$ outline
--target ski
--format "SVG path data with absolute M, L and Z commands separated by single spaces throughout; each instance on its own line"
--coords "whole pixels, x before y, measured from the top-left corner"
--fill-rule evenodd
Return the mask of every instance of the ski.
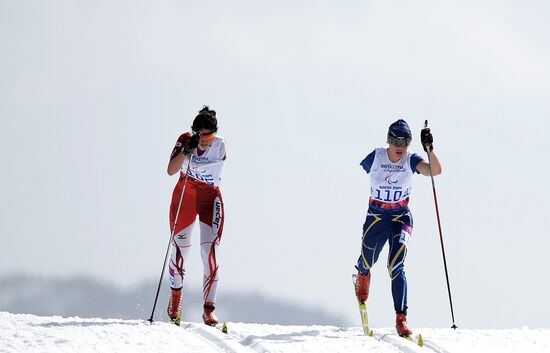
M 399 336 L 399 335 L 393 333 L 389 333 L 387 334 L 376 334 L 375 333 L 374 338 L 380 341 L 383 341 L 391 344 L 396 343 L 396 344 L 403 339 L 404 339 L 411 343 L 420 347 L 423 347 L 425 344 L 424 340 L 421 334 L 418 334 L 414 336 L 412 335 Z
M 424 342 L 423 338 L 421 334 L 419 334 L 415 336 L 409 335 L 402 336 L 402 338 L 404 338 L 410 341 L 415 343 L 419 346 L 422 347 L 424 346 Z
M 366 308 L 366 302 L 362 301 L 358 301 L 359 309 L 363 331 L 366 336 L 370 336 L 370 337 L 374 336 L 374 332 L 370 329 L 369 325 L 368 316 Z M 352 275 L 352 279 L 354 286 L 354 290 L 357 285 L 357 276 L 358 275 L 354 274 Z
M 359 311 L 360 313 L 363 332 L 365 336 L 373 337 L 379 340 L 388 335 L 383 335 L 379 337 L 376 335 L 375 337 L 374 331 L 370 328 L 369 324 L 367 311 L 366 306 L 366 302 L 358 300 Z M 416 344 L 421 347 L 425 346 L 424 345 L 424 340 L 421 334 L 414 336 L 410 335 L 400 336 L 403 338 Z M 357 274 L 352 274 L 352 281 L 355 289 L 357 285 Z
M 421 334 L 418 334 L 416 338 L 416 343 L 421 347 L 425 346 L 424 345 L 424 341 L 423 338 Z
M 178 317 L 174 319 L 170 318 L 170 323 L 171 323 L 177 326 L 180 326 L 181 322 L 181 317 Z
M 212 327 L 217 329 L 223 333 L 227 334 L 228 332 L 228 327 L 226 322 L 222 322 L 224 323 L 212 324 L 214 325 L 206 324 L 204 325 L 207 326 Z M 177 326 L 181 326 L 181 318 L 177 317 L 179 318 L 174 319 L 170 319 L 170 322 L 173 324 Z
M 222 322 L 224 323 L 220 323 L 213 325 L 208 325 L 207 323 L 207 326 L 210 326 L 215 328 L 219 330 L 223 333 L 228 334 L 228 327 L 226 322 Z
M 363 330 L 364 334 L 371 337 L 374 336 L 374 332 L 370 329 L 369 325 L 367 312 L 366 309 L 366 303 L 364 302 L 359 301 L 359 307 L 361 318 Z

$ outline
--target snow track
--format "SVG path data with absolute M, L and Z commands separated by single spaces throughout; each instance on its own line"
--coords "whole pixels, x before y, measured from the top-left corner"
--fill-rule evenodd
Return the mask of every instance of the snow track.
M 269 353 L 298 352 L 302 353 L 317 352 L 344 352 L 348 353 L 359 352 L 364 353 L 365 351 L 383 353 L 403 353 L 430 352 L 430 349 L 426 350 L 414 343 L 399 337 L 394 334 L 386 333 L 371 337 L 364 336 L 360 328 L 341 328 L 329 326 L 285 326 L 231 323 L 229 334 L 243 345 L 249 347 L 258 353 Z
M 185 322 L 180 326 L 185 330 L 195 334 L 220 352 L 233 353 L 254 353 L 255 351 L 243 345 L 233 337 L 220 331 L 219 329 L 207 326 L 201 323 L 193 323 Z
M 431 349 L 433 352 L 440 353 L 447 353 L 449 352 L 445 350 L 433 343 L 426 341 L 424 341 L 424 347 L 427 348 Z
M 361 328 L 342 328 L 330 326 L 287 326 L 256 324 L 229 323 L 229 334 L 222 333 L 219 329 L 207 326 L 201 323 L 184 322 L 181 327 L 185 333 L 185 344 L 179 347 L 185 346 L 184 352 L 195 351 L 209 353 L 215 352 L 234 353 L 326 353 L 330 352 L 361 353 L 403 353 L 434 352 L 438 353 L 471 352 L 515 352 L 519 351 L 532 352 L 548 352 L 545 348 L 539 347 L 540 343 L 535 340 L 536 345 L 524 350 L 518 350 L 507 344 L 506 339 L 489 333 L 490 345 L 487 345 L 487 336 L 480 341 L 476 336 L 486 336 L 487 333 L 467 330 L 460 332 L 442 329 L 437 330 L 429 329 L 424 329 L 430 337 L 424 337 L 424 347 L 418 346 L 416 342 L 404 339 L 396 335 L 393 328 L 387 329 L 378 329 L 374 337 L 365 337 Z M 448 344 L 452 344 L 453 349 L 443 349 Z M 542 342 L 544 347 L 548 347 L 548 340 Z M 528 344 L 520 344 L 519 347 L 527 348 Z M 160 323 L 160 325 L 175 327 L 170 324 Z M 503 332 L 496 330 L 492 331 L 496 333 Z M 524 332 L 531 334 L 532 330 Z M 437 343 L 432 341 L 432 336 Z M 494 342 L 500 342 L 500 346 Z M 194 339 L 189 338 L 194 335 Z
M 406 353 L 429 352 L 433 350 L 427 346 L 425 341 L 424 347 L 420 347 L 416 342 L 416 336 L 414 341 L 410 341 L 401 337 L 394 333 L 387 333 L 385 334 L 375 334 L 374 337 L 378 340 L 386 343 L 391 346 L 395 348 L 396 351 Z
M 181 327 L 162 322 L 151 324 L 142 320 L 92 319 L 52 317 L 43 317 L 31 315 L 19 315 L 0 312 L 0 353 L 47 353 L 52 352 L 116 353 L 120 352 L 145 353 L 307 353 L 410 353 L 418 352 L 429 353 L 515 353 L 519 352 L 540 353 L 550 353 L 550 329 L 534 329 L 522 328 L 503 330 L 434 329 L 420 328 L 414 331 L 422 333 L 425 343 L 424 348 L 397 336 L 393 328 L 375 328 L 375 337 L 365 337 L 360 327 L 345 328 L 330 326 L 292 326 L 257 324 L 229 323 L 229 334 L 224 334 L 220 330 L 197 323 L 184 322 Z

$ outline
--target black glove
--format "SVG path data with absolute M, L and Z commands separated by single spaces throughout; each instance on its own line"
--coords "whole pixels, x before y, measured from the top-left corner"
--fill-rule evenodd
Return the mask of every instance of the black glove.
M 197 148 L 199 140 L 199 135 L 197 134 L 193 134 L 189 139 L 182 149 L 182 153 L 185 155 L 189 155 L 193 149 Z
M 424 128 L 423 130 L 422 128 L 420 135 L 421 141 L 424 151 L 429 152 L 433 151 L 433 137 L 431 133 L 429 128 Z

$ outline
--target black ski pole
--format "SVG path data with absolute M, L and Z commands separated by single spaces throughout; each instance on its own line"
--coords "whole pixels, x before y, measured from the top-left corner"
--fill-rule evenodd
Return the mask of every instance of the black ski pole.
M 152 311 L 150 318 L 148 320 L 152 325 L 153 321 L 153 318 L 158 299 L 159 294 L 164 274 L 168 256 L 170 248 L 174 234 L 180 210 L 184 194 L 187 180 L 193 155 L 190 153 L 186 174 L 184 178 L 183 185 L 180 197 L 176 214 L 173 225 L 171 231 L 170 239 L 168 245 L 165 256 L 161 273 Z
M 452 327 L 450 328 L 456 329 L 457 327 L 455 323 L 454 313 L 451 292 L 448 272 L 445 252 L 442 231 L 440 218 L 437 198 L 435 184 L 431 164 L 431 159 L 430 152 L 428 147 L 426 147 L 428 158 L 430 174 L 432 185 L 435 204 L 436 215 L 437 219 L 440 238 L 440 241 L 442 253 L 445 272 L 447 286 L 450 305 L 451 314 L 452 318 Z M 428 125 L 428 120 L 425 120 L 425 129 Z

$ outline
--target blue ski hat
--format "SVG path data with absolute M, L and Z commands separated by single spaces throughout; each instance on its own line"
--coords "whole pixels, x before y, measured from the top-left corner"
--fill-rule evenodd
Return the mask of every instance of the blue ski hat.
M 387 142 L 392 145 L 399 147 L 405 147 L 410 144 L 412 140 L 412 136 L 411 131 L 407 123 L 402 119 L 400 119 L 390 125 L 388 132 L 387 138 Z
M 390 125 L 388 132 L 388 136 L 391 136 L 400 139 L 412 138 L 412 134 L 409 126 L 405 120 L 401 119 L 399 119 Z

